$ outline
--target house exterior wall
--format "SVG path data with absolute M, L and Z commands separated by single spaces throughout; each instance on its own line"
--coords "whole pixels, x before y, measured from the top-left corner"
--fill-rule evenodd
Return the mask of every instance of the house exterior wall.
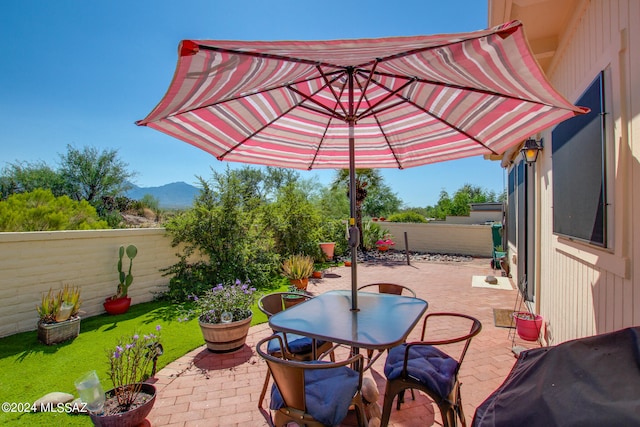
M 546 336 L 548 344 L 556 344 L 568 340 L 616 330 L 640 324 L 640 276 L 636 275 L 633 266 L 640 265 L 640 183 L 640 9 L 640 2 L 633 0 L 594 0 L 580 2 L 563 33 L 552 63 L 547 72 L 550 82 L 571 101 L 575 102 L 598 74 L 606 68 L 609 73 L 609 95 L 604 95 L 611 103 L 607 106 L 606 159 L 608 187 L 608 222 L 609 244 L 607 249 L 553 235 L 553 160 L 551 156 L 551 128 L 537 136 L 544 138 L 545 148 L 535 166 L 536 208 L 534 215 L 536 219 L 535 248 L 536 274 L 534 310 L 543 316 L 548 329 Z

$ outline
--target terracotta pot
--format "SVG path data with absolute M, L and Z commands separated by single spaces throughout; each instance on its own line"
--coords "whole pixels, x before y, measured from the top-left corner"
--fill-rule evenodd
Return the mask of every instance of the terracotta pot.
M 306 290 L 308 285 L 308 278 L 303 278 L 305 279 L 290 279 L 290 282 L 291 284 L 296 286 L 296 288 Z
M 389 250 L 389 246 L 387 245 L 379 245 L 378 244 L 377 249 L 382 252 Z
M 322 251 L 326 256 L 328 260 L 332 260 L 334 255 L 335 246 L 335 242 L 322 242 L 324 243 L 319 243 L 319 245 Z
M 152 409 L 156 399 L 156 391 L 155 386 L 146 383 L 142 383 L 141 391 L 152 396 L 152 397 L 141 405 L 129 411 L 118 414 L 110 415 L 103 415 L 90 413 L 91 420 L 95 426 L 104 427 L 133 427 L 142 424 Z M 114 396 L 114 388 L 105 393 L 105 397 L 108 399 Z
M 323 272 L 321 271 L 315 271 L 312 273 L 312 277 L 317 279 L 321 279 L 323 276 Z
M 543 318 L 539 315 L 535 315 L 527 312 L 514 312 L 513 316 L 515 320 L 517 333 L 520 338 L 527 341 L 538 341 Z
M 123 314 L 127 312 L 130 306 L 131 302 L 131 297 L 123 297 L 114 299 L 108 297 L 103 304 L 105 311 L 109 314 L 114 315 Z
M 252 316 L 249 316 L 248 318 L 227 323 L 219 323 L 215 324 L 209 323 L 199 322 L 203 337 L 209 350 L 216 353 L 226 353 L 236 351 L 240 349 L 244 346 L 251 323 Z
M 344 265 L 347 267 L 350 267 L 352 263 L 350 262 L 352 261 L 344 261 Z

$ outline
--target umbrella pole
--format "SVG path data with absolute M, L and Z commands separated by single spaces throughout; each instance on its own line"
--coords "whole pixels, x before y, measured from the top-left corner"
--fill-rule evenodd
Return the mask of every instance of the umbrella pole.
M 350 231 L 349 244 L 351 248 L 351 271 L 352 311 L 358 311 L 357 296 L 357 250 L 360 240 L 359 230 L 356 223 L 356 212 L 355 153 L 355 133 L 354 129 L 355 125 L 354 108 L 354 69 L 350 66 L 347 71 L 349 77 L 348 81 L 349 111 L 348 123 L 349 135 L 349 183 L 350 205 L 350 217 L 349 221 Z

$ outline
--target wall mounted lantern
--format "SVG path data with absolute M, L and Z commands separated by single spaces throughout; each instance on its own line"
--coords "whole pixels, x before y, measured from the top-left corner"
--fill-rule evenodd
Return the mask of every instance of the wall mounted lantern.
M 537 141 L 532 138 L 530 138 L 525 141 L 523 148 L 521 150 L 522 155 L 524 159 L 527 164 L 531 165 L 536 162 L 538 155 L 539 151 L 541 151 L 543 147 L 543 140 Z

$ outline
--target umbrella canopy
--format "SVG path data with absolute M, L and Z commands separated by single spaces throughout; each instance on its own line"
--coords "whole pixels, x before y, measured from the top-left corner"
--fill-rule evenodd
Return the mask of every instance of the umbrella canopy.
M 489 30 L 455 34 L 356 40 L 251 42 L 243 41 L 184 40 L 180 43 L 177 69 L 166 95 L 148 116 L 136 124 L 151 127 L 207 151 L 220 160 L 302 169 L 325 168 L 346 168 L 350 169 L 351 226 L 355 216 L 355 168 L 402 168 L 484 154 L 500 154 L 536 132 L 585 111 L 571 104 L 548 83 L 529 49 L 521 23 L 514 21 Z M 357 308 L 356 248 L 358 243 L 357 232 L 351 241 L 353 308 Z

